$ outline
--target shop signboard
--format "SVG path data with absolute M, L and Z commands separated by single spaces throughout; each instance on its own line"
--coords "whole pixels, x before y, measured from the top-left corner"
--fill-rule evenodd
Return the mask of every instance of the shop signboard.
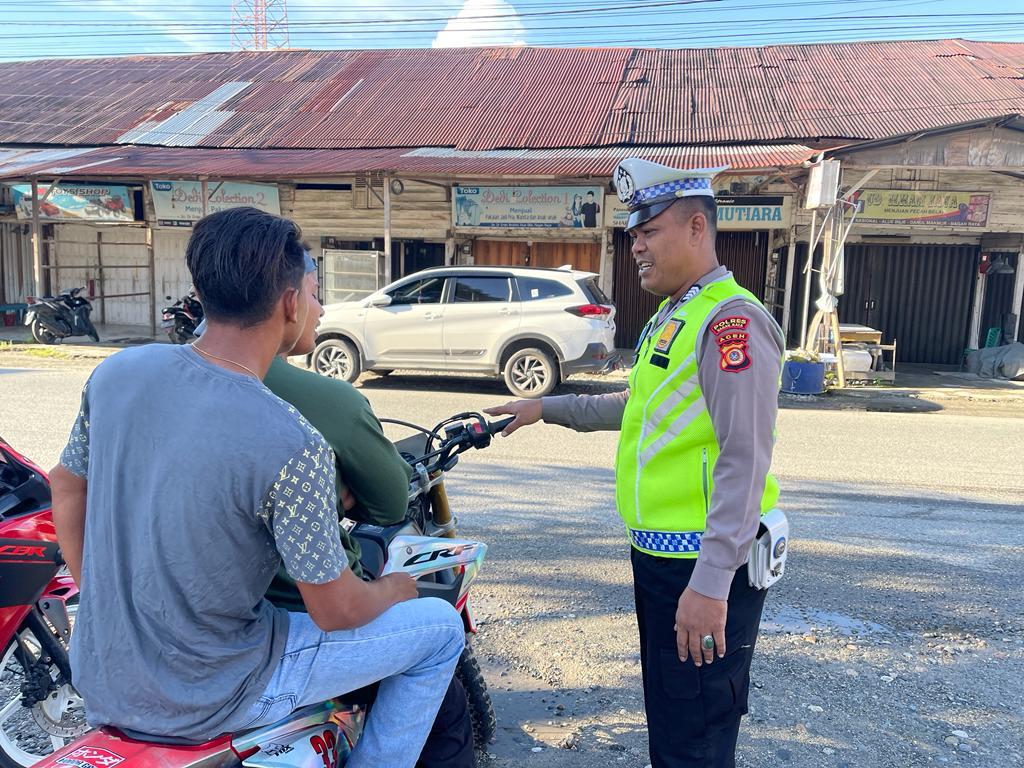
M 718 210 L 717 219 L 718 230 L 728 231 L 743 230 L 767 230 L 788 228 L 791 223 L 791 196 L 719 196 L 716 200 Z
M 494 228 L 503 229 L 526 228 L 578 229 L 597 228 L 602 220 L 603 191 L 601 187 L 576 186 L 534 187 L 456 186 L 453 195 L 453 219 L 457 228 Z
M 792 217 L 791 196 L 721 196 L 716 198 L 718 209 L 717 224 L 719 230 L 760 230 L 783 229 L 790 227 Z M 611 228 L 625 228 L 628 217 L 628 207 L 613 196 L 605 196 L 605 226 Z
M 120 223 L 129 223 L 135 220 L 132 195 L 127 186 L 102 184 L 57 183 L 51 191 L 49 184 L 38 184 L 40 219 L 52 221 L 86 221 Z M 30 184 L 11 185 L 17 219 L 32 219 L 32 188 Z
M 884 190 L 868 189 L 857 192 L 851 199 L 857 204 L 857 224 L 878 224 L 916 226 L 965 227 L 984 227 L 987 222 L 991 198 L 990 193 L 951 191 Z
M 152 181 L 150 185 L 158 227 L 190 227 L 204 215 L 202 195 L 202 183 L 198 181 Z M 208 201 L 206 207 L 207 214 L 235 207 L 253 207 L 275 215 L 280 215 L 280 205 L 277 185 L 211 181 L 207 182 Z

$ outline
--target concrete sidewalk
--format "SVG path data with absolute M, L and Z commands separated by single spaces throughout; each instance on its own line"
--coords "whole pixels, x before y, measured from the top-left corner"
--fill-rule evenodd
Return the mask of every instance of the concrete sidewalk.
M 952 406 L 969 408 L 972 403 L 992 405 L 1024 410 L 1024 382 L 981 378 L 976 375 L 958 371 L 951 367 L 940 369 L 927 365 L 906 364 L 898 371 L 894 384 L 852 384 L 842 389 L 832 389 L 821 395 L 804 395 L 780 394 L 780 406 L 795 408 L 844 409 L 903 412 L 923 412 L 940 410 Z M 626 367 L 595 380 L 615 382 L 628 380 L 630 367 Z M 625 360 L 631 357 L 632 352 L 624 353 Z
M 852 385 L 842 389 L 833 389 L 822 395 L 780 395 L 780 405 L 784 408 L 918 412 L 939 411 L 947 408 L 970 409 L 973 405 L 1024 411 L 1024 382 L 985 379 L 953 369 L 937 370 L 933 367 L 909 364 L 900 367 L 894 385 Z M 81 364 L 106 357 L 125 347 L 155 342 L 168 343 L 166 335 L 158 331 L 157 339 L 150 336 L 148 326 L 108 325 L 96 326 L 101 339 L 98 343 L 83 337 L 72 337 L 56 345 L 37 345 L 25 326 L 0 327 L 0 367 L 48 358 L 47 367 L 60 364 L 62 360 L 77 360 Z M 626 385 L 630 368 L 626 367 L 605 375 L 578 375 L 569 380 L 569 389 L 607 391 L 620 389 Z M 633 353 L 625 350 L 624 359 L 630 359 Z
M 0 342 L 9 342 L 17 345 L 34 346 L 43 349 L 60 349 L 71 356 L 84 357 L 105 356 L 124 347 L 155 342 L 168 342 L 168 337 L 158 328 L 156 337 L 151 335 L 149 326 L 125 325 L 108 324 L 104 325 L 96 324 L 97 332 L 100 338 L 100 342 L 93 342 L 88 337 L 80 336 L 71 337 L 53 345 L 37 345 L 28 327 L 23 325 L 5 326 L 0 325 Z

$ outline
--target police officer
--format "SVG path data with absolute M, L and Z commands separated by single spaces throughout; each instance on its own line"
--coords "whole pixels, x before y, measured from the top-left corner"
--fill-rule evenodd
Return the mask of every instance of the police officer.
M 711 181 L 723 169 L 681 170 L 638 159 L 625 159 L 615 168 L 614 182 L 621 200 L 629 205 L 628 228 L 642 288 L 666 299 L 642 332 L 626 392 L 597 395 L 571 395 L 515 401 L 487 412 L 517 415 L 505 434 L 541 419 L 582 431 L 621 429 L 616 465 L 616 502 L 630 539 L 652 768 L 733 767 L 740 719 L 747 711 L 749 670 L 766 592 L 750 586 L 745 564 L 762 515 L 774 507 L 780 491 L 769 470 L 773 449 L 778 387 L 784 348 L 782 330 L 753 294 L 741 287 L 715 256 L 716 210 Z

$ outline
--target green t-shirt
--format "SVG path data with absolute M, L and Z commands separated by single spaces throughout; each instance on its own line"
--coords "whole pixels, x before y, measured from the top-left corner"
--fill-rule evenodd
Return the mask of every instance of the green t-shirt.
M 276 357 L 264 379 L 265 384 L 275 395 L 294 406 L 323 436 L 335 454 L 338 483 L 348 487 L 356 500 L 356 507 L 346 512 L 339 507 L 339 521 L 346 516 L 352 520 L 379 525 L 392 525 L 404 520 L 408 505 L 408 491 L 412 470 L 386 436 L 367 399 L 349 383 L 302 369 Z M 267 596 L 275 605 L 296 611 L 305 610 L 294 582 L 282 572 L 275 579 Z M 354 574 L 361 576 L 358 544 L 342 528 L 341 539 Z

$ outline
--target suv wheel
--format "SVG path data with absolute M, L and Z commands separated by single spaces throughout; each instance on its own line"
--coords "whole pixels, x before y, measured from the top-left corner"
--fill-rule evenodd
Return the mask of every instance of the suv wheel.
M 361 373 L 361 367 L 358 352 L 352 344 L 346 340 L 334 338 L 329 338 L 320 342 L 316 347 L 312 355 L 312 365 L 315 371 L 322 375 L 343 380 L 350 383 L 355 381 Z
M 559 374 L 556 362 L 549 353 L 537 348 L 525 348 L 516 351 L 510 355 L 505 364 L 503 374 L 506 386 L 514 395 L 525 398 L 538 398 L 550 393 L 559 382 Z

